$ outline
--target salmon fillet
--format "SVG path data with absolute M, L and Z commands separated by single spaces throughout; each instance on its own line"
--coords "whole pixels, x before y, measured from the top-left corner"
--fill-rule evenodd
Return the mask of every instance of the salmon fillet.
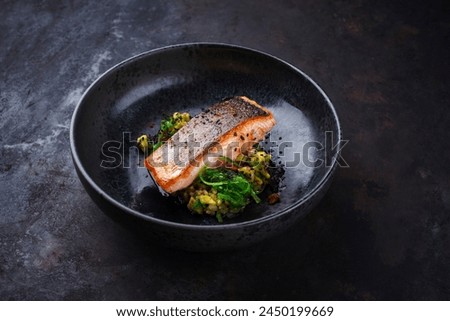
M 272 129 L 276 122 L 271 112 L 254 101 L 244 96 L 239 96 L 215 104 L 203 112 L 194 117 L 167 141 L 145 159 L 144 164 L 151 174 L 155 182 L 167 193 L 172 193 L 187 187 L 194 181 L 203 166 L 213 167 L 217 165 L 221 157 L 225 156 L 233 160 L 240 154 L 244 153 L 256 143 L 262 140 L 266 134 Z

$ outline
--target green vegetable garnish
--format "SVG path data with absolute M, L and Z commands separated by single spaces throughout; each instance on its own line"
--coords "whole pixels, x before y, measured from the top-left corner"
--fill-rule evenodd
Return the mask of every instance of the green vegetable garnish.
M 217 191 L 217 195 L 220 200 L 227 201 L 232 207 L 241 209 L 247 205 L 251 196 L 258 204 L 260 200 L 255 191 L 251 183 L 242 175 L 230 170 L 222 168 L 204 168 L 201 172 L 199 176 L 200 180 L 206 185 L 213 187 Z
M 157 134 L 155 139 L 151 139 L 146 135 L 140 136 L 137 140 L 137 144 L 140 149 L 145 153 L 152 152 L 159 148 L 162 144 L 170 138 L 191 119 L 190 113 L 182 113 L 176 112 L 171 116 L 162 120 L 160 124 L 160 129 Z

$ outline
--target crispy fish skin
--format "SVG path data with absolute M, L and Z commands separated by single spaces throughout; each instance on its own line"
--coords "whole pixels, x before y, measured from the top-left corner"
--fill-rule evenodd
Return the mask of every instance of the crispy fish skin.
M 198 175 L 201 168 L 205 165 L 214 166 L 220 156 L 225 156 L 234 160 L 240 154 L 254 144 L 264 139 L 265 134 L 271 130 L 276 123 L 272 113 L 266 108 L 261 106 L 254 101 L 244 96 L 238 96 L 215 104 L 205 111 L 194 117 L 165 143 L 146 158 L 144 163 L 155 181 L 165 192 L 172 193 L 187 187 L 193 182 Z

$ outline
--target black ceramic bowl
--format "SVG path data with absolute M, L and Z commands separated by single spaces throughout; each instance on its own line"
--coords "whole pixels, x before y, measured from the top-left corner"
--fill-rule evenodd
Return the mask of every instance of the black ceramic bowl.
M 323 196 L 329 184 L 336 166 L 341 135 L 341 131 L 336 113 L 330 101 L 322 90 L 304 73 L 290 64 L 265 53 L 231 45 L 202 43 L 177 45 L 147 52 L 131 58 L 111 68 L 93 83 L 84 94 L 74 112 L 70 132 L 72 156 L 79 177 L 90 196 L 107 215 L 138 232 L 167 245 L 197 251 L 228 249 L 252 244 L 292 226 L 310 210 Z M 162 117 L 177 111 L 188 111 L 193 114 L 214 103 L 235 95 L 246 95 L 272 110 L 277 121 L 268 141 L 262 145 L 273 154 L 274 163 L 285 168 L 280 202 L 271 206 L 265 202 L 248 206 L 240 216 L 220 224 L 213 218 L 196 216 L 170 198 L 163 197 L 142 164 L 142 158 L 133 142 L 142 133 L 156 133 Z

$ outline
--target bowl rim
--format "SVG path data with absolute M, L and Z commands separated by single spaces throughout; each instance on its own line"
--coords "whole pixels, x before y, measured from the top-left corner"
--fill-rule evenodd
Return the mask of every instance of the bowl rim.
M 313 197 L 316 194 L 321 191 L 323 187 L 331 178 L 337 166 L 342 140 L 342 131 L 338 116 L 334 106 L 330 99 L 318 84 L 304 72 L 292 64 L 269 53 L 239 45 L 219 42 L 189 42 L 170 45 L 146 51 L 128 58 L 112 66 L 99 76 L 96 79 L 84 92 L 77 104 L 72 115 L 70 126 L 70 147 L 73 161 L 78 171 L 92 188 L 102 197 L 114 206 L 127 213 L 141 219 L 154 223 L 168 227 L 174 227 L 178 229 L 201 230 L 229 230 L 256 225 L 290 213 Z M 334 145 L 338 148 L 336 154 L 332 159 L 332 164 L 328 168 L 326 172 L 315 187 L 295 202 L 284 209 L 265 216 L 247 221 L 213 225 L 201 225 L 169 221 L 153 217 L 137 211 L 121 203 L 112 197 L 96 184 L 94 180 L 90 177 L 79 158 L 76 143 L 75 125 L 80 116 L 81 111 L 84 101 L 94 87 L 105 77 L 113 73 L 117 70 L 142 58 L 167 51 L 176 50 L 190 47 L 212 47 L 245 51 L 252 54 L 261 55 L 285 65 L 286 66 L 302 76 L 314 86 L 324 98 L 332 113 L 337 130 L 337 143 Z

